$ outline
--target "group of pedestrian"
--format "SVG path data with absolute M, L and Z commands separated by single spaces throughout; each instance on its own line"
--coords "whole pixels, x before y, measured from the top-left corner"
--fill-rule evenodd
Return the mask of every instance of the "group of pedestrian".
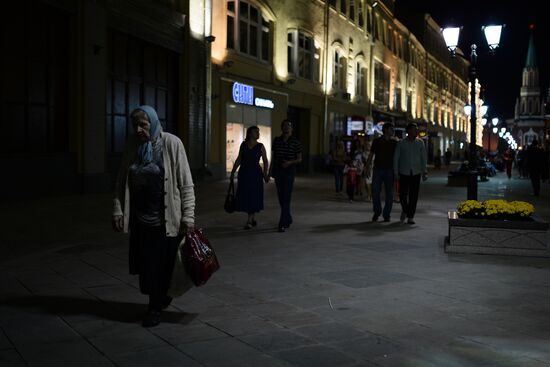
M 371 201 L 371 180 L 366 168 L 366 153 L 361 143 L 357 142 L 351 145 L 350 151 L 348 155 L 343 140 L 338 140 L 335 147 L 330 154 L 331 161 L 334 169 L 335 187 L 335 191 L 337 195 L 342 195 L 344 184 L 345 181 L 346 191 L 350 202 L 354 201 L 356 195 L 363 196 L 363 189 L 365 192 L 367 201 Z
M 436 154 L 435 154 L 433 159 L 434 163 L 434 168 L 437 170 L 441 169 L 442 161 L 442 156 L 441 149 L 438 149 Z M 452 157 L 452 152 L 450 147 L 448 147 L 443 157 L 444 163 L 446 168 L 449 169 L 451 163 Z
M 281 124 L 282 134 L 273 140 L 272 149 L 272 161 L 270 166 L 264 145 L 258 141 L 260 137 L 260 132 L 258 126 L 252 126 L 247 129 L 246 137 L 240 147 L 238 156 L 231 171 L 230 180 L 233 181 L 236 170 L 238 169 L 238 182 L 236 194 L 236 211 L 247 213 L 248 218 L 244 229 L 251 229 L 258 225 L 254 215 L 263 210 L 264 190 L 264 182 L 268 183 L 272 176 L 275 181 L 279 202 L 281 209 L 278 227 L 278 232 L 283 232 L 290 227 L 293 221 L 290 209 L 291 198 L 297 166 L 302 160 L 302 147 L 298 139 L 292 135 L 293 129 L 291 120 L 285 119 Z M 260 164 L 260 158 L 263 164 L 263 170 Z
M 372 174 L 373 217 L 371 221 L 376 222 L 382 214 L 384 222 L 390 222 L 393 202 L 395 181 L 399 179 L 399 197 L 402 211 L 400 218 L 401 222 L 407 220 L 407 224 L 415 224 L 414 217 L 416 209 L 421 178 L 424 182 L 427 178 L 427 157 L 424 142 L 417 137 L 418 129 L 417 125 L 413 123 L 408 124 L 406 129 L 407 137 L 400 141 L 395 137 L 393 124 L 385 123 L 382 129 L 384 134 L 373 141 L 367 161 L 367 168 L 371 165 L 374 157 L 374 163 Z M 381 191 L 383 184 L 385 192 L 385 203 L 383 209 L 381 203 Z
M 132 110 L 130 117 L 134 132 L 127 139 L 118 176 L 116 182 L 112 218 L 112 224 L 115 231 L 129 233 L 129 270 L 131 274 L 138 275 L 140 292 L 149 296 L 149 304 L 141 322 L 144 327 L 157 326 L 161 320 L 161 312 L 171 304 L 173 296 L 180 296 L 190 285 L 187 276 L 177 277 L 174 268 L 182 258 L 177 254 L 185 234 L 194 230 L 195 208 L 194 184 L 184 146 L 179 137 L 163 131 L 157 112 L 152 107 L 145 105 Z M 260 136 L 259 128 L 255 126 L 248 128 L 245 141 L 241 144 L 238 157 L 231 172 L 231 178 L 239 167 L 236 201 L 237 210 L 247 213 L 246 230 L 258 225 L 254 215 L 263 209 L 263 183 L 274 177 L 281 208 L 278 230 L 283 233 L 292 223 L 290 203 L 296 169 L 302 158 L 301 144 L 292 134 L 292 121 L 284 120 L 281 125 L 282 134 L 272 142 L 273 160 L 269 166 L 265 147 L 258 141 Z M 262 158 L 263 168 L 258 164 Z
M 539 196 L 540 194 L 541 179 L 544 172 L 546 162 L 545 152 L 539 145 L 538 140 L 533 140 L 531 144 L 527 149 L 524 163 L 526 167 L 525 167 L 531 181 L 534 196 Z
M 506 151 L 503 156 L 505 168 L 508 179 L 512 179 L 512 169 L 514 162 L 516 164 L 520 178 L 530 178 L 533 191 L 533 195 L 538 196 L 540 195 L 541 180 L 548 179 L 548 159 L 547 154 L 538 141 L 535 138 L 528 147 L 520 150 L 516 153 L 509 148 Z
M 188 231 L 194 230 L 195 206 L 194 184 L 183 143 L 177 136 L 164 132 L 156 112 L 151 106 L 140 106 L 131 112 L 130 117 L 134 132 L 127 139 L 115 188 L 112 223 L 116 231 L 129 233 L 129 273 L 139 275 L 139 286 L 141 293 L 149 296 L 149 304 L 142 323 L 144 327 L 157 326 L 161 320 L 161 311 L 169 306 L 173 296 L 182 295 L 173 289 L 183 290 L 185 279 L 173 279 L 173 268 L 181 258 L 177 255 L 184 236 Z M 231 180 L 239 168 L 236 198 L 236 209 L 247 214 L 245 229 L 251 229 L 257 225 L 255 214 L 263 209 L 263 185 L 274 178 L 281 210 L 278 226 L 278 232 L 284 232 L 293 223 L 290 205 L 297 164 L 302 161 L 302 148 L 300 142 L 292 134 L 293 127 L 291 120 L 285 119 L 281 125 L 281 135 L 275 138 L 272 145 L 272 162 L 268 162 L 266 148 L 259 142 L 260 132 L 257 126 L 249 127 L 232 170 Z M 390 220 L 393 195 L 394 179 L 399 175 L 401 182 L 399 193 L 402 207 L 401 221 L 408 217 L 408 223 L 413 224 L 420 181 L 420 177 L 426 178 L 426 155 L 423 142 L 416 138 L 417 128 L 415 124 L 409 124 L 407 128 L 408 138 L 398 142 L 395 138 L 392 124 L 384 124 L 384 136 L 373 142 L 365 168 L 367 172 L 374 156 L 373 182 L 374 222 L 382 213 L 386 221 Z M 363 149 L 357 149 L 355 160 L 345 162 L 340 145 L 334 157 L 348 178 L 348 195 L 353 196 L 363 168 L 352 161 L 363 160 Z M 383 213 L 380 202 L 380 188 L 383 183 L 386 190 L 386 201 Z M 337 175 L 336 185 L 341 191 L 342 183 Z

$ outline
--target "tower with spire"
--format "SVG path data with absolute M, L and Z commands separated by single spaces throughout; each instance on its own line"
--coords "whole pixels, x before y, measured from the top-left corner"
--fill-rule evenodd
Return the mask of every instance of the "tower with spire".
M 537 61 L 534 40 L 534 25 L 530 25 L 530 37 L 525 66 L 522 75 L 522 85 L 520 91 L 520 96 L 516 99 L 514 119 L 509 124 L 512 128 L 512 133 L 519 146 L 528 146 L 533 140 L 537 140 L 541 142 L 545 142 L 545 105 L 541 95 L 541 91 L 539 81 L 539 70 L 537 65 Z

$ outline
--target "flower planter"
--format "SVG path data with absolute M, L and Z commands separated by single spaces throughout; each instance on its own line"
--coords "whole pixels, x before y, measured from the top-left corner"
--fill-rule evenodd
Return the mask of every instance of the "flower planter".
M 445 253 L 460 253 L 506 255 L 525 256 L 550 257 L 550 251 L 548 234 L 549 224 L 534 216 L 527 220 L 514 221 L 508 220 L 474 219 L 467 219 L 459 218 L 456 211 L 448 211 L 449 234 L 445 244 Z

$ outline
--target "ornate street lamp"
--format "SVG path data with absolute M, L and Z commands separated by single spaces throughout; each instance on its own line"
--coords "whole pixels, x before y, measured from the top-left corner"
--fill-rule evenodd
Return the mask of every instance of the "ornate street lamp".
M 470 94 L 471 106 L 470 121 L 471 125 L 470 132 L 470 146 L 469 173 L 467 197 L 470 200 L 477 200 L 477 178 L 478 174 L 477 169 L 476 126 L 477 120 L 475 83 L 476 79 L 477 48 L 476 44 L 471 44 L 470 63 L 470 81 L 471 89 Z M 481 27 L 485 34 L 489 48 L 492 54 L 498 46 L 503 25 L 494 25 Z M 449 27 L 441 30 L 447 47 L 454 57 L 455 56 L 460 33 L 460 27 Z M 481 110 L 483 118 L 483 112 L 488 112 Z
M 488 148 L 489 154 L 491 151 L 491 126 L 492 124 L 492 131 L 495 136 L 498 132 L 498 128 L 499 120 L 497 117 L 495 117 L 491 119 L 491 124 L 489 125 L 487 126 L 488 134 Z M 498 149 L 498 139 L 497 141 L 497 151 Z

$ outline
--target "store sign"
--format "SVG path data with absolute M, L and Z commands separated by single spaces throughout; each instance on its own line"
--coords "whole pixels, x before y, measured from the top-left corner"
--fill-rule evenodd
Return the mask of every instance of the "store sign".
M 364 131 L 364 121 L 351 121 L 351 130 L 354 131 Z
M 272 100 L 260 98 L 255 98 L 255 105 L 258 107 L 263 107 L 267 108 L 272 109 L 274 108 L 274 104 Z
M 259 98 L 254 98 L 254 87 L 248 85 L 235 82 L 232 88 L 232 95 L 234 103 L 252 105 L 265 108 L 273 109 L 274 105 L 273 101 L 269 99 Z
M 253 87 L 235 82 L 233 85 L 232 91 L 233 101 L 236 103 L 242 104 L 253 105 L 254 96 L 254 91 Z

